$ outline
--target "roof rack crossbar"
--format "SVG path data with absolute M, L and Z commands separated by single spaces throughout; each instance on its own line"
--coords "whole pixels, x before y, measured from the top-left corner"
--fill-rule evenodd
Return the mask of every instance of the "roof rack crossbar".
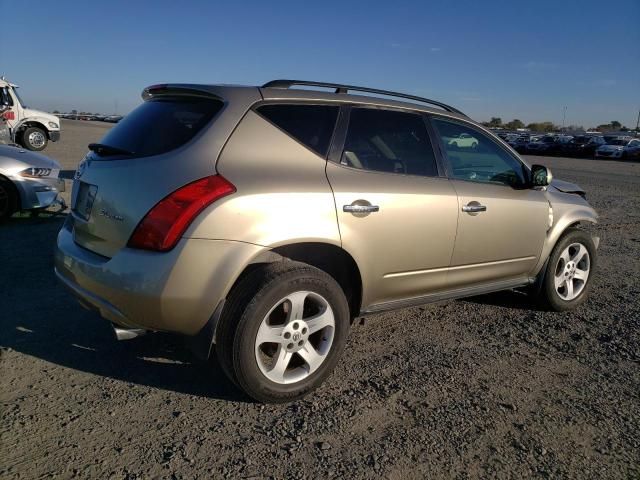
M 407 99 L 440 107 L 446 111 L 466 116 L 463 112 L 451 106 L 441 102 L 417 96 L 390 91 L 358 86 L 321 82 L 298 80 L 279 79 L 265 83 L 261 88 L 276 88 L 287 89 L 293 86 L 308 86 L 328 88 L 334 88 L 336 94 L 345 94 L 351 91 L 370 93 Z

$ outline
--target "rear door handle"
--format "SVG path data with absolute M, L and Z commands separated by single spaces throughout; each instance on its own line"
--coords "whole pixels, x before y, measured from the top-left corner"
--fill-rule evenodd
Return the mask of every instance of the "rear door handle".
M 463 212 L 472 213 L 483 212 L 487 210 L 487 207 L 476 202 L 463 205 L 462 210 Z
M 343 205 L 343 212 L 354 213 L 370 213 L 379 211 L 379 206 L 374 205 L 349 204 L 351 205 Z

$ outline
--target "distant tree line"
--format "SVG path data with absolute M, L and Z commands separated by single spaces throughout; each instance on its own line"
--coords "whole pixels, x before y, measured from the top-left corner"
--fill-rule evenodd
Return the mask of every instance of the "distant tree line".
M 482 122 L 482 125 L 491 128 L 503 128 L 509 130 L 516 130 L 522 128 L 526 128 L 529 130 L 539 132 L 552 132 L 562 130 L 562 127 L 549 121 L 541 122 L 534 122 L 525 125 L 521 120 L 515 119 L 507 123 L 503 123 L 501 117 L 493 117 L 487 122 Z M 630 129 L 624 126 L 618 121 L 612 121 L 607 124 L 601 124 L 591 129 L 603 132 L 612 131 L 629 131 Z M 564 129 L 570 131 L 584 131 L 585 127 L 578 125 L 570 125 Z

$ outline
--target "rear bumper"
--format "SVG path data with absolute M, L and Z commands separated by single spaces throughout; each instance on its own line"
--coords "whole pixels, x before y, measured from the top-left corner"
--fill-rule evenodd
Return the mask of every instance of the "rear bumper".
M 122 327 L 167 331 L 190 335 L 195 335 L 204 327 L 243 269 L 264 248 L 255 245 L 239 242 L 195 239 L 182 239 L 171 252 L 159 253 L 123 248 L 113 258 L 105 258 L 76 245 L 72 231 L 65 225 L 58 235 L 55 257 L 55 273 L 61 281 L 86 307 L 96 310 L 106 319 Z

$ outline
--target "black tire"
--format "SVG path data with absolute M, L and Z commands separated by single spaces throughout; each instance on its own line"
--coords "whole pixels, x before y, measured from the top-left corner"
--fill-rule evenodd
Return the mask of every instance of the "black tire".
M 590 234 L 580 229 L 572 228 L 567 230 L 558 241 L 552 251 L 544 273 L 544 277 L 539 294 L 538 299 L 542 307 L 555 311 L 563 311 L 572 310 L 576 308 L 586 301 L 592 286 L 593 277 L 597 266 L 597 254 L 596 249 Z M 571 300 L 564 300 L 556 290 L 554 279 L 561 255 L 564 250 L 572 244 L 582 244 L 586 249 L 589 256 L 589 274 L 582 290 L 577 297 Z
M 29 150 L 34 151 L 41 151 L 45 149 L 48 143 L 47 133 L 43 130 L 37 127 L 29 127 L 22 133 L 21 143 L 23 147 Z
M 14 214 L 18 209 L 18 199 L 17 192 L 14 186 L 10 181 L 0 177 L 0 222 L 4 222 Z
M 245 276 L 233 289 L 229 296 L 218 326 L 216 348 L 218 360 L 226 375 L 249 396 L 258 401 L 266 403 L 279 403 L 291 401 L 301 398 L 315 389 L 331 374 L 344 348 L 350 325 L 350 316 L 348 303 L 342 289 L 332 277 L 320 270 L 307 264 L 290 261 L 283 261 L 259 266 Z M 264 318 L 279 301 L 290 294 L 301 290 L 310 291 L 322 296 L 328 303 L 333 311 L 335 323 L 333 341 L 322 364 L 316 370 L 300 381 L 286 384 L 274 382 L 262 373 L 256 359 L 255 344 L 259 328 Z

